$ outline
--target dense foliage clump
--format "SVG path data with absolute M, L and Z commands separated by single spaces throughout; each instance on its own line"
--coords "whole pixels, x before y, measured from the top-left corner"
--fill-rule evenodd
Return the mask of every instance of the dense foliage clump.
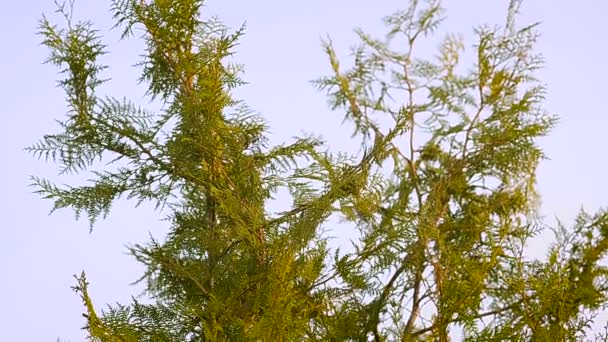
M 448 341 L 451 332 L 461 331 L 466 341 L 567 341 L 584 338 L 595 315 L 607 301 L 606 268 L 599 264 L 608 246 L 608 214 L 581 214 L 571 230 L 560 226 L 546 260 L 530 260 L 524 254 L 526 242 L 542 230 L 535 187 L 536 166 L 544 156 L 536 140 L 549 132 L 557 119 L 542 109 L 544 86 L 535 76 L 543 61 L 534 50 L 538 25 L 519 27 L 514 22 L 521 3 L 512 0 L 504 27 L 478 27 L 473 47 L 474 63 L 465 68 L 459 63 L 466 44 L 456 35 L 447 35 L 434 58 L 426 59 L 416 53 L 418 42 L 435 31 L 445 14 L 438 1 L 410 1 L 409 7 L 385 18 L 388 34 L 378 39 L 357 30 L 361 43 L 354 50 L 352 68 L 344 71 L 329 39 L 323 43 L 333 72 L 314 83 L 328 94 L 332 108 L 343 113 L 355 129 L 352 139 L 364 147 L 360 156 L 327 151 L 322 141 L 310 135 L 276 147 L 269 144 L 264 120 L 231 94 L 241 84 L 240 66 L 229 62 L 243 30 L 230 31 L 218 21 L 201 19 L 202 0 L 112 0 L 112 14 L 125 39 L 140 31 L 146 46 L 140 65 L 140 80 L 150 98 L 163 105 L 157 113 L 124 98 L 99 94 L 105 67 L 98 60 L 107 51 L 101 37 L 90 22 L 73 22 L 70 8 L 58 6 L 67 23 L 60 29 L 44 17 L 39 30 L 50 53 L 48 62 L 60 68 L 69 109 L 58 134 L 47 135 L 29 149 L 34 155 L 52 159 L 63 173 L 87 173 L 91 180 L 87 184 L 59 187 L 47 179 L 33 178 L 39 194 L 54 201 L 54 209 L 71 207 L 78 215 L 87 215 L 91 224 L 108 214 L 114 201 L 120 197 L 155 203 L 160 212 L 167 213 L 171 227 L 166 239 L 132 247 L 129 252 L 148 269 L 141 279 L 153 304 L 134 302 L 97 312 L 89 296 L 84 272 L 75 286 L 86 307 L 86 329 L 92 341 Z M 328 248 L 324 224 L 331 215 L 339 215 L 359 231 L 352 253 Z M 268 213 L 265 205 L 282 188 L 289 189 L 293 202 L 288 212 Z M 100 169 L 94 167 L 99 160 L 108 162 Z

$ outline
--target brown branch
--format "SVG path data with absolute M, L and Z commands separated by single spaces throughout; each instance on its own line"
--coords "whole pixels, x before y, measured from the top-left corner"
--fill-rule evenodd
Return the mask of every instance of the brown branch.
M 476 319 L 480 319 L 488 316 L 497 315 L 507 311 L 511 310 L 522 302 L 518 302 L 514 303 L 505 307 L 501 308 L 475 315 L 471 318 Z M 419 336 L 428 332 L 432 331 L 438 327 L 438 323 L 435 323 L 430 326 L 419 330 L 411 334 L 414 336 Z M 457 317 L 456 319 L 452 319 L 447 322 L 449 324 L 454 323 L 460 321 Z
M 417 266 L 413 287 L 414 290 L 412 298 L 412 306 L 408 320 L 406 324 L 405 329 L 406 333 L 412 330 L 419 313 L 421 299 L 420 298 L 420 293 L 422 278 L 422 270 L 424 266 L 424 260 L 423 256 L 420 256 L 420 260 Z

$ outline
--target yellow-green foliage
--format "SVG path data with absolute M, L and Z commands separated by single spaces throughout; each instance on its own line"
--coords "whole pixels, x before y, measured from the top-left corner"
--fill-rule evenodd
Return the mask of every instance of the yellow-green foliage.
M 60 187 L 45 179 L 33 178 L 39 194 L 54 201 L 55 209 L 70 208 L 89 218 L 92 227 L 98 217 L 107 215 L 118 196 L 154 203 L 168 213 L 171 229 L 163 243 L 155 241 L 129 248 L 134 257 L 147 267 L 142 280 L 153 304 L 115 305 L 101 312 L 94 309 L 83 273 L 76 287 L 86 307 L 87 331 L 94 341 L 448 341 L 449 332 L 462 327 L 466 341 L 562 341 L 582 338 L 592 317 L 606 302 L 606 269 L 599 264 L 608 247 L 608 214 L 581 214 L 572 231 L 561 227 L 546 261 L 527 260 L 523 255 L 526 242 L 543 228 L 537 217 L 536 168 L 543 155 L 535 140 L 549 132 L 556 119 L 542 109 L 544 87 L 533 74 L 543 63 L 534 50 L 537 25 L 515 27 L 519 1 L 511 0 L 505 28 L 478 27 L 473 45 L 474 65 L 461 67 L 461 55 L 467 44 L 456 35 L 447 35 L 433 60 L 417 55 L 415 46 L 440 25 L 444 12 L 438 1 L 410 1 L 409 7 L 385 18 L 388 34 L 380 40 L 357 30 L 361 43 L 354 51 L 354 67 L 344 70 L 330 40 L 323 42 L 333 73 L 314 82 L 329 98 L 333 110 L 342 111 L 355 128 L 353 139 L 366 147 L 361 157 L 321 151 L 323 142 L 313 137 L 297 138 L 293 143 L 269 147 L 265 121 L 232 96 L 232 89 L 242 84 L 239 66 L 228 63 L 243 29 L 231 32 L 218 21 L 200 19 L 202 0 L 112 0 L 111 11 L 126 40 L 136 28 L 145 42 L 140 78 L 149 98 L 164 104 L 160 113 L 148 110 L 119 95 L 101 95 L 99 90 L 106 67 L 98 60 L 108 50 L 90 22 L 73 22 L 70 10 L 59 6 L 67 24 L 60 29 L 44 17 L 39 31 L 50 52 L 48 62 L 60 68 L 69 110 L 58 133 L 45 136 L 28 150 L 59 164 L 61 173 L 78 172 L 90 175 L 89 184 Z M 323 224 L 333 214 L 356 226 L 361 236 L 353 237 L 354 251 L 348 253 L 329 249 Z M 273 216 L 265 211 L 266 202 L 282 188 L 290 190 L 293 200 L 291 209 Z M 100 172 L 89 170 L 96 159 L 109 162 Z M 381 129 L 375 119 L 390 123 Z

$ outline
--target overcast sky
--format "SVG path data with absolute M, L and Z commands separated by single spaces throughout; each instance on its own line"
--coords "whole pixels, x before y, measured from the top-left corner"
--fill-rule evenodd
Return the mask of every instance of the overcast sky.
M 0 143 L 2 192 L 0 210 L 2 214 L 0 260 L 0 341 L 27 341 L 84 340 L 82 307 L 78 297 L 69 287 L 74 284 L 72 275 L 86 269 L 91 284 L 90 292 L 97 307 L 117 301 L 125 303 L 138 290 L 128 284 L 139 277 L 141 269 L 126 253 L 125 244 L 147 241 L 149 232 L 161 238 L 166 226 L 150 208 L 134 209 L 132 203 L 119 202 L 108 220 L 99 223 L 91 235 L 86 221 L 74 221 L 74 214 L 68 209 L 47 217 L 51 204 L 31 193 L 28 176 L 34 174 L 55 178 L 56 166 L 35 159 L 22 150 L 44 134 L 57 129 L 54 120 L 64 117 L 64 93 L 54 85 L 58 74 L 53 66 L 41 65 L 48 52 L 36 37 L 37 21 L 43 12 L 51 14 L 54 7 L 52 0 L 5 1 L 0 12 Z M 238 95 L 270 121 L 273 142 L 281 142 L 304 131 L 323 134 L 334 150 L 356 151 L 356 142 L 349 139 L 350 130 L 341 126 L 342 113 L 328 111 L 325 97 L 311 86 L 309 80 L 328 73 L 328 65 L 318 39 L 329 33 L 341 52 L 356 41 L 352 29 L 358 26 L 372 33 L 383 33 L 380 18 L 406 5 L 407 0 L 326 0 L 292 1 L 210 0 L 206 10 L 234 28 L 247 20 L 247 29 L 236 58 L 246 66 L 245 78 L 252 84 L 239 90 Z M 605 19 L 608 2 L 599 0 L 559 1 L 528 0 L 523 7 L 522 23 L 542 21 L 539 51 L 545 55 L 547 66 L 539 75 L 548 85 L 547 109 L 560 116 L 560 125 L 541 143 L 551 160 L 542 163 L 539 173 L 539 186 L 543 200 L 543 213 L 550 219 L 555 216 L 570 220 L 582 205 L 592 211 L 607 203 L 608 184 L 605 148 L 608 144 L 607 118 L 605 112 L 608 51 L 608 23 Z M 508 0 L 446 0 L 448 19 L 429 46 L 435 46 L 444 32 L 464 33 L 470 48 L 472 27 L 481 23 L 502 24 Z M 132 68 L 142 43 L 134 40 L 118 42 L 117 32 L 111 31 L 104 41 L 111 46 L 111 54 L 105 58 L 112 80 L 106 88 L 113 96 L 125 96 L 142 104 L 142 89 L 135 88 L 138 70 Z M 108 1 L 77 0 L 75 17 L 91 19 L 104 35 L 112 25 Z M 531 247 L 539 250 L 544 246 L 542 241 Z

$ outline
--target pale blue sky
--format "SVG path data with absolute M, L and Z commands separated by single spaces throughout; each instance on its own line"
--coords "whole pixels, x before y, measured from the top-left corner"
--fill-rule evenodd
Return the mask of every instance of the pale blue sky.
M 53 11 L 52 0 L 6 1 L 0 13 L 0 92 L 2 121 L 0 139 L 0 154 L 4 160 L 1 172 L 3 183 L 0 210 L 2 217 L 0 259 L 0 341 L 54 341 L 58 337 L 75 341 L 84 340 L 82 311 L 78 296 L 70 290 L 74 274 L 86 269 L 91 284 L 91 294 L 98 307 L 113 301 L 127 302 L 136 289 L 128 285 L 139 276 L 141 269 L 125 252 L 124 244 L 147 241 L 148 230 L 159 237 L 165 226 L 149 208 L 133 209 L 132 204 L 117 204 L 110 218 L 98 224 L 93 234 L 89 234 L 86 221 L 75 222 L 72 212 L 65 210 L 48 217 L 50 203 L 37 198 L 28 187 L 30 174 L 55 176 L 55 166 L 33 158 L 22 150 L 55 127 L 53 120 L 64 116 L 64 94 L 54 86 L 57 75 L 54 67 L 40 64 L 47 54 L 35 32 L 40 13 Z M 356 41 L 352 28 L 359 26 L 373 33 L 382 33 L 380 18 L 405 5 L 407 0 L 337 0 L 283 1 L 209 0 L 207 10 L 235 28 L 246 19 L 248 26 L 236 58 L 246 65 L 246 78 L 251 84 L 237 93 L 270 120 L 274 142 L 285 140 L 305 130 L 322 134 L 336 150 L 357 151 L 356 142 L 349 140 L 350 130 L 340 127 L 342 113 L 328 111 L 325 98 L 309 84 L 309 80 L 327 73 L 328 65 L 319 43 L 319 37 L 330 34 L 341 52 Z M 608 165 L 603 154 L 608 142 L 605 83 L 608 78 L 608 24 L 605 20 L 608 2 L 600 0 L 558 1 L 528 0 L 523 7 L 522 22 L 542 21 L 539 49 L 546 57 L 547 67 L 539 74 L 549 87 L 547 108 L 561 117 L 560 125 L 542 144 L 551 159 L 540 166 L 539 179 L 544 214 L 570 218 L 582 205 L 593 210 L 607 204 L 608 180 L 604 173 Z M 440 32 L 460 32 L 471 38 L 472 26 L 482 23 L 502 24 L 508 0 L 445 0 L 448 18 Z M 113 52 L 107 58 L 113 80 L 107 88 L 113 95 L 131 97 L 138 102 L 143 92 L 135 87 L 136 70 L 129 66 L 136 62 L 141 43 L 131 40 L 117 44 L 117 31 L 105 37 Z M 108 1 L 77 0 L 77 17 L 92 19 L 104 33 L 111 25 Z

